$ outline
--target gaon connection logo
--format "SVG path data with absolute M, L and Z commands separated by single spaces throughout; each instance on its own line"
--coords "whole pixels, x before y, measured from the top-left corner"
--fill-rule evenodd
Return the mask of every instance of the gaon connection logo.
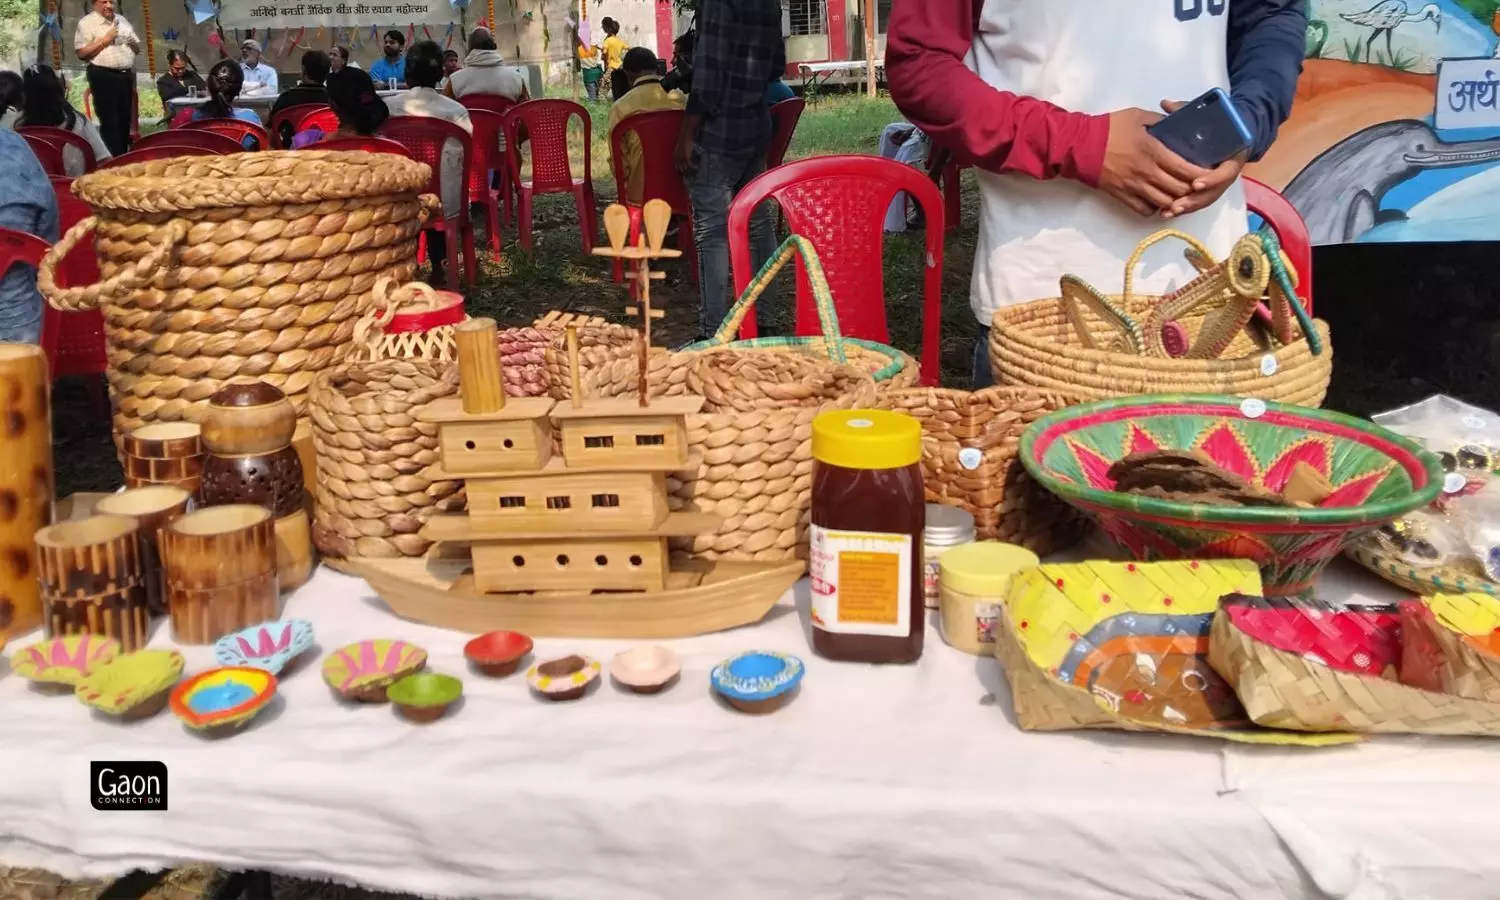
M 92 761 L 91 766 L 90 788 L 92 805 L 97 810 L 164 811 L 168 810 L 168 773 L 165 764 L 159 761 Z

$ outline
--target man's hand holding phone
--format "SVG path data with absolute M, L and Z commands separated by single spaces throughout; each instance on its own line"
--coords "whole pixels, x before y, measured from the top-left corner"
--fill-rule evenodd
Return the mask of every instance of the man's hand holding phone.
M 1179 198 L 1168 208 L 1163 208 L 1162 215 L 1166 218 L 1188 214 L 1212 205 L 1240 175 L 1248 159 L 1248 151 L 1243 151 L 1193 180 L 1190 194 Z M 1168 115 L 1187 105 L 1185 101 L 1162 101 L 1162 108 Z
M 1109 134 L 1099 184 L 1100 188 L 1142 216 L 1177 214 L 1175 208 L 1194 196 L 1194 185 L 1215 175 L 1216 170 L 1205 169 L 1187 162 L 1147 132 L 1147 127 L 1161 120 L 1163 115 L 1136 108 L 1128 108 L 1109 114 Z

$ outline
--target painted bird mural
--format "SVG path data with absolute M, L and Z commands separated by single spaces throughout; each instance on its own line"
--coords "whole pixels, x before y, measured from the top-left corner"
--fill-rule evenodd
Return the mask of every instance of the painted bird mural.
M 1442 15 L 1441 10 L 1436 4 L 1428 3 L 1415 13 L 1410 12 L 1406 3 L 1401 0 L 1383 0 L 1362 13 L 1341 13 L 1339 17 L 1355 25 L 1372 29 L 1366 46 L 1365 61 L 1370 62 L 1374 42 L 1383 34 L 1385 38 L 1388 60 L 1393 60 L 1392 36 L 1395 29 L 1406 23 L 1417 23 L 1429 20 L 1434 21 L 1436 29 L 1441 30 Z

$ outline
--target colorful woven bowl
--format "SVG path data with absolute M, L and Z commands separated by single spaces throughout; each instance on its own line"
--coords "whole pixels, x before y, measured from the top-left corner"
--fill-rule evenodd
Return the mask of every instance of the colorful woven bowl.
M 173 713 L 193 730 L 227 730 L 245 725 L 267 706 L 276 693 L 278 679 L 272 674 L 260 668 L 237 666 L 212 669 L 198 674 L 179 684 L 171 694 L 170 703 Z
M 1034 422 L 1022 436 L 1020 455 L 1023 465 L 1038 482 L 1074 506 L 1094 516 L 1103 530 L 1134 559 L 1247 558 L 1260 565 L 1266 596 L 1308 595 L 1322 570 L 1351 538 L 1431 502 L 1442 488 L 1439 457 L 1370 422 L 1332 412 L 1275 403 L 1206 395 L 1152 395 L 1072 406 Z M 1297 463 L 1306 463 L 1329 480 L 1335 491 L 1317 508 L 1275 507 L 1233 507 L 1168 500 L 1115 491 L 1107 469 L 1120 458 L 1143 450 L 1191 450 L 1205 452 L 1219 465 L 1271 491 L 1282 491 Z
M 801 682 L 805 671 L 802 661 L 794 656 L 766 651 L 755 651 L 741 654 L 722 662 L 713 669 L 710 676 L 711 685 L 732 707 L 746 713 L 761 714 L 772 712 L 784 705 Z
M 312 624 L 301 620 L 288 620 L 262 623 L 219 639 L 214 646 L 215 657 L 220 664 L 227 666 L 248 666 L 279 675 L 287 664 L 312 647 L 314 640 Z
M 183 673 L 185 662 L 182 654 L 174 650 L 145 650 L 124 655 L 97 667 L 79 682 L 74 693 L 81 702 L 106 714 L 125 720 L 145 719 L 156 714 L 166 707 L 170 692 Z
M 90 634 L 79 634 L 49 639 L 24 648 L 14 654 L 11 659 L 11 667 L 13 672 L 34 682 L 45 685 L 74 687 L 95 668 L 115 659 L 121 651 L 121 643 L 111 638 Z
M 326 656 L 322 668 L 323 679 L 344 698 L 363 702 L 382 703 L 387 701 L 387 688 L 397 681 L 424 668 L 428 658 L 424 649 L 399 640 L 367 640 L 346 646 Z

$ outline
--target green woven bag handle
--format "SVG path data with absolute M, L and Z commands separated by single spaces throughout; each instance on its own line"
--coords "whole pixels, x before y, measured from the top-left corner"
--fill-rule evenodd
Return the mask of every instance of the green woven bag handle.
M 816 304 L 823 338 L 827 345 L 830 358 L 839 365 L 848 363 L 837 315 L 826 277 L 815 249 L 809 241 L 800 235 L 792 234 L 761 269 L 732 308 L 712 338 L 696 345 L 691 349 L 706 349 L 729 344 L 734 341 L 744 320 L 777 273 L 795 256 L 800 255 Z M 807 338 L 774 336 L 757 339 L 756 348 L 806 346 Z

